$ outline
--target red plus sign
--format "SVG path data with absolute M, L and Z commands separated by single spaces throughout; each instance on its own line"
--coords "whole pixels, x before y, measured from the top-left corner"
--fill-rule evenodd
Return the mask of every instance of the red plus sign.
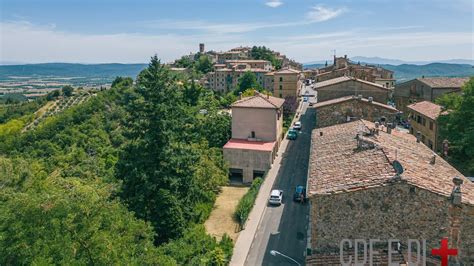
M 456 249 L 449 249 L 448 246 L 448 240 L 447 238 L 443 238 L 441 241 L 441 247 L 438 249 L 432 249 L 432 255 L 440 256 L 441 258 L 441 266 L 448 266 L 448 258 L 451 254 L 451 256 L 455 256 L 458 254 L 458 250 Z

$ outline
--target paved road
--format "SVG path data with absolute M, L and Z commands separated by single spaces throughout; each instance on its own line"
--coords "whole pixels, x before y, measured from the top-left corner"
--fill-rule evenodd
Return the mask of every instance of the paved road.
M 283 205 L 276 207 L 267 206 L 263 215 L 246 261 L 246 265 L 292 265 L 291 261 L 281 256 L 274 257 L 270 254 L 270 250 L 276 250 L 297 260 L 300 264 L 304 265 L 304 253 L 306 249 L 308 218 L 309 209 L 307 204 L 304 205 L 294 202 L 292 198 L 294 190 L 297 185 L 306 185 L 311 132 L 315 124 L 315 114 L 314 109 L 308 108 L 308 103 L 304 103 L 300 120 L 303 126 L 302 130 L 295 141 L 291 141 L 283 158 L 281 167 L 274 184 L 273 189 L 284 189 L 284 194 Z

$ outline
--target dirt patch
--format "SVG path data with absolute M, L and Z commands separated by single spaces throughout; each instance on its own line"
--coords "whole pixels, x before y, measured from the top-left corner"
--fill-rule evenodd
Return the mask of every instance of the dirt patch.
M 233 217 L 234 212 L 237 205 L 239 201 L 248 190 L 248 187 L 235 187 L 225 186 L 227 187 L 222 187 L 222 191 L 218 196 L 213 210 L 209 218 L 205 223 L 206 230 L 210 235 L 214 236 L 219 240 L 226 233 L 232 238 L 235 244 L 235 242 L 239 234 L 238 229 L 238 223 Z

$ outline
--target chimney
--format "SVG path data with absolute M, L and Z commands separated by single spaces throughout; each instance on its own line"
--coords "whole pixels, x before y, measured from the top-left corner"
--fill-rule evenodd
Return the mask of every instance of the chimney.
M 433 154 L 430 160 L 430 164 L 434 165 L 436 161 L 436 155 Z
M 360 93 L 357 97 L 358 100 L 361 100 L 362 99 L 362 95 Z
M 371 103 L 373 102 L 373 97 L 368 97 L 368 102 Z
M 419 131 L 417 131 L 416 136 L 417 142 L 418 144 L 421 140 L 421 132 Z
M 454 177 L 453 180 L 452 180 L 454 184 L 453 190 L 451 194 L 451 198 L 453 205 L 457 205 L 458 206 L 460 205 L 462 200 L 461 185 L 463 184 L 463 180 L 459 177 L 458 176 Z
M 239 100 L 243 99 L 242 98 L 242 92 L 239 92 Z
M 388 123 L 387 126 L 387 133 L 390 134 L 391 134 L 391 132 L 393 124 L 392 123 Z

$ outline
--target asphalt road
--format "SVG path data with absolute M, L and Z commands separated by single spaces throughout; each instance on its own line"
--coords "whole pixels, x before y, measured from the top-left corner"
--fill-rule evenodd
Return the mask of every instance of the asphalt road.
M 280 255 L 274 256 L 270 254 L 270 250 L 275 250 L 284 254 L 294 259 L 304 266 L 307 236 L 309 205 L 303 205 L 293 201 L 293 193 L 297 185 L 306 185 L 308 166 L 309 153 L 311 141 L 311 132 L 315 125 L 315 113 L 314 109 L 308 107 L 308 103 L 304 103 L 300 120 L 302 123 L 302 129 L 296 140 L 290 142 L 283 158 L 281 167 L 272 189 L 280 189 L 284 190 L 283 204 L 277 207 L 267 206 L 263 215 L 246 261 L 246 265 L 295 265 L 297 264 Z M 310 101 L 314 100 L 310 97 Z

